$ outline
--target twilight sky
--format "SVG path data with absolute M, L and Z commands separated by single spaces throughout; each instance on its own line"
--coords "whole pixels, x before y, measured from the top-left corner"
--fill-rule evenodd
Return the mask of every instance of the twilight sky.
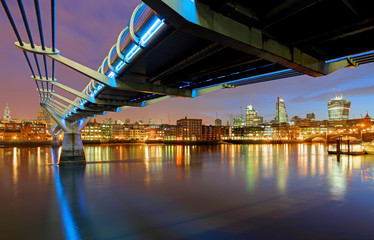
M 202 118 L 209 124 L 213 124 L 217 111 L 220 118 L 226 122 L 231 114 L 240 114 L 240 105 L 252 104 L 260 116 L 269 121 L 275 117 L 275 103 L 278 96 L 284 97 L 288 114 L 290 118 L 296 115 L 303 117 L 310 112 L 316 113 L 316 119 L 327 119 L 327 101 L 334 96 L 333 88 L 342 90 L 344 98 L 352 101 L 350 118 L 359 118 L 367 113 L 374 118 L 374 63 L 365 65 L 352 69 L 343 69 L 324 77 L 314 78 L 307 76 L 302 76 L 222 90 L 193 99 L 173 98 L 142 108 L 131 108 L 118 113 L 110 113 L 98 120 L 108 117 L 115 119 L 121 119 L 130 118 L 132 123 L 138 120 L 148 121 L 152 117 L 155 123 L 168 122 L 168 112 L 172 123 L 185 116 L 192 118 Z M 134 9 L 139 2 L 138 0 L 112 0 L 108 1 L 98 0 L 77 0 L 73 1 L 57 1 L 57 21 L 56 48 L 60 50 L 62 55 L 94 69 L 98 68 L 111 47 L 115 42 L 121 30 L 126 26 Z M 0 17 L 0 118 L 4 117 L 2 110 L 8 101 L 11 110 L 12 118 L 35 119 L 39 108 L 39 99 L 34 81 L 30 78 L 31 74 L 23 55 L 14 45 L 16 38 L 1 6 Z M 56 62 L 56 77 L 59 81 L 80 91 L 87 85 L 89 79 L 61 65 Z M 50 34 L 50 12 L 49 1 L 40 0 L 43 22 L 44 33 L 47 45 L 51 47 Z M 31 26 L 34 41 L 39 44 L 35 13 L 32 0 L 23 0 Z M 16 21 L 17 26 L 20 30 L 23 41 L 29 42 L 20 19 L 20 14 L 16 2 L 7 0 L 8 5 Z M 65 93 L 56 91 L 62 95 L 69 96 Z

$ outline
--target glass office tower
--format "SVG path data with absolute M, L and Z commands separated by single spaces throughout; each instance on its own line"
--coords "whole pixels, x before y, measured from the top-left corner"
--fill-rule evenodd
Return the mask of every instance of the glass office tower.
M 343 96 L 341 92 L 337 93 L 336 94 L 335 98 L 329 100 L 328 103 L 328 111 L 329 121 L 347 120 L 349 119 L 349 115 L 351 102 L 350 100 L 343 99 Z

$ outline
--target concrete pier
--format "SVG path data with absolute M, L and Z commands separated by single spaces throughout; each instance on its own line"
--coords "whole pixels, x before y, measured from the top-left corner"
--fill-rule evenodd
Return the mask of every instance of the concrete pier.
M 60 165 L 77 164 L 85 164 L 86 160 L 85 161 L 85 156 L 83 148 L 83 145 L 80 132 L 76 133 L 71 133 L 65 132 L 64 135 L 59 163 Z
M 53 135 L 53 137 L 51 145 L 53 147 L 59 147 L 60 146 L 60 142 L 57 135 Z

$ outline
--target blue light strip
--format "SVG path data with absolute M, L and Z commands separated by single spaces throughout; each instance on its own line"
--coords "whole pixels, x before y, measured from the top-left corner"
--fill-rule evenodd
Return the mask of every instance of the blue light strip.
M 57 166 L 54 166 L 55 172 L 54 177 L 56 189 L 56 192 L 62 219 L 63 226 L 65 231 L 65 235 L 66 239 L 77 240 L 81 239 L 79 234 L 77 225 L 74 220 L 68 201 L 65 195 L 63 186 L 60 177 L 58 170 L 59 171 Z
M 116 71 L 118 72 L 122 67 L 126 65 L 126 62 L 122 61 L 120 61 L 120 62 L 115 68 Z
M 139 46 L 135 45 L 126 55 L 125 58 L 126 62 L 130 62 L 131 58 L 141 49 Z
M 108 74 L 107 72 L 107 76 L 111 78 L 115 78 L 116 76 L 117 75 L 113 72 L 111 71 L 110 70 Z
M 225 82 L 227 83 L 231 83 L 247 80 L 249 80 L 262 77 L 270 76 L 275 75 L 280 73 L 284 73 L 289 71 L 293 71 L 293 69 L 284 69 L 286 70 L 282 70 L 274 72 L 258 75 L 250 77 L 240 79 L 232 81 Z
M 134 45 L 131 49 L 125 56 L 125 61 L 119 61 L 119 63 L 114 68 L 115 72 L 109 70 L 109 71 L 105 73 L 108 77 L 113 78 L 117 77 L 117 73 L 127 64 L 131 61 L 131 60 L 142 48 L 137 45 Z M 157 18 L 153 24 L 151 26 L 144 34 L 140 39 L 140 45 L 143 47 L 147 46 L 146 45 L 153 36 L 165 25 L 164 20 Z M 104 86 L 103 84 L 99 83 L 94 87 L 94 88 L 88 95 L 92 97 L 96 97 L 97 95 Z M 87 102 L 87 100 L 83 99 L 78 103 L 82 106 L 84 106 Z M 117 110 L 118 111 L 119 107 Z
M 158 18 L 157 19 L 152 25 L 140 39 L 140 45 L 143 47 L 145 47 L 148 42 L 158 31 L 165 23 L 161 20 Z M 141 49 L 142 48 L 137 45 L 134 45 L 131 49 L 125 56 L 125 61 L 120 61 L 115 68 L 115 71 L 117 71 L 117 73 L 127 64 L 131 61 L 131 60 Z
M 144 35 L 142 37 L 140 40 L 140 44 L 143 46 L 147 45 L 146 44 L 149 40 L 164 24 L 163 20 L 157 19 Z
M 367 52 L 354 55 L 348 57 L 353 58 L 364 56 L 367 55 L 374 54 L 374 50 L 372 51 Z
M 342 57 L 326 61 L 325 63 L 330 63 L 339 61 L 347 59 L 348 57 L 351 58 L 355 58 L 364 56 L 374 54 L 374 50 L 372 51 L 362 53 L 349 56 Z
M 152 25 L 140 39 L 140 46 L 145 47 L 148 42 L 158 31 L 165 24 L 162 19 L 161 21 L 158 17 L 157 19 Z M 129 63 L 134 56 L 141 50 L 141 47 L 137 45 L 134 45 L 128 52 L 125 56 L 125 61 L 120 61 L 115 68 L 115 71 L 118 73 L 125 65 Z M 107 76 L 112 77 L 114 76 L 113 72 L 110 71 L 109 75 Z

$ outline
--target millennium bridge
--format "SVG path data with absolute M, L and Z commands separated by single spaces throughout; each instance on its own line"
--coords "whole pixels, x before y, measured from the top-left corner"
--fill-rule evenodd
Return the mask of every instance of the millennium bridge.
M 6 0 L 1 0 L 4 11 L 15 34 L 15 46 L 21 50 L 26 62 L 25 67 L 30 67 L 31 77 L 35 82 L 41 105 L 58 124 L 52 131 L 53 136 L 63 129 L 64 137 L 59 164 L 84 163 L 85 160 L 80 132 L 89 118 L 109 112 L 119 112 L 131 107 L 144 107 L 172 97 L 194 98 L 214 91 L 306 74 L 313 77 L 321 77 L 343 68 L 353 68 L 374 61 L 374 15 L 369 1 L 357 0 L 295 0 L 277 1 L 271 0 L 253 1 L 231 0 L 144 0 L 134 10 L 128 23 L 119 34 L 97 71 L 70 59 L 58 50 L 56 43 L 56 0 L 42 2 L 51 9 L 50 30 L 42 27 L 48 24 L 42 22 L 42 14 L 39 0 L 34 0 L 34 9 L 26 9 L 35 13 L 36 18 L 29 18 L 31 13 L 26 11 L 22 0 L 17 0 L 17 6 L 10 10 Z M 61 83 L 55 73 L 55 64 L 62 64 L 90 78 L 89 84 L 81 91 Z M 73 95 L 76 99 L 71 99 L 55 92 L 56 87 Z M 15 11 L 22 16 L 22 24 L 17 25 L 14 16 Z M 52 42 L 45 42 L 47 32 Z M 110 4 L 109 0 L 102 4 Z M 27 35 L 27 39 L 20 38 Z

